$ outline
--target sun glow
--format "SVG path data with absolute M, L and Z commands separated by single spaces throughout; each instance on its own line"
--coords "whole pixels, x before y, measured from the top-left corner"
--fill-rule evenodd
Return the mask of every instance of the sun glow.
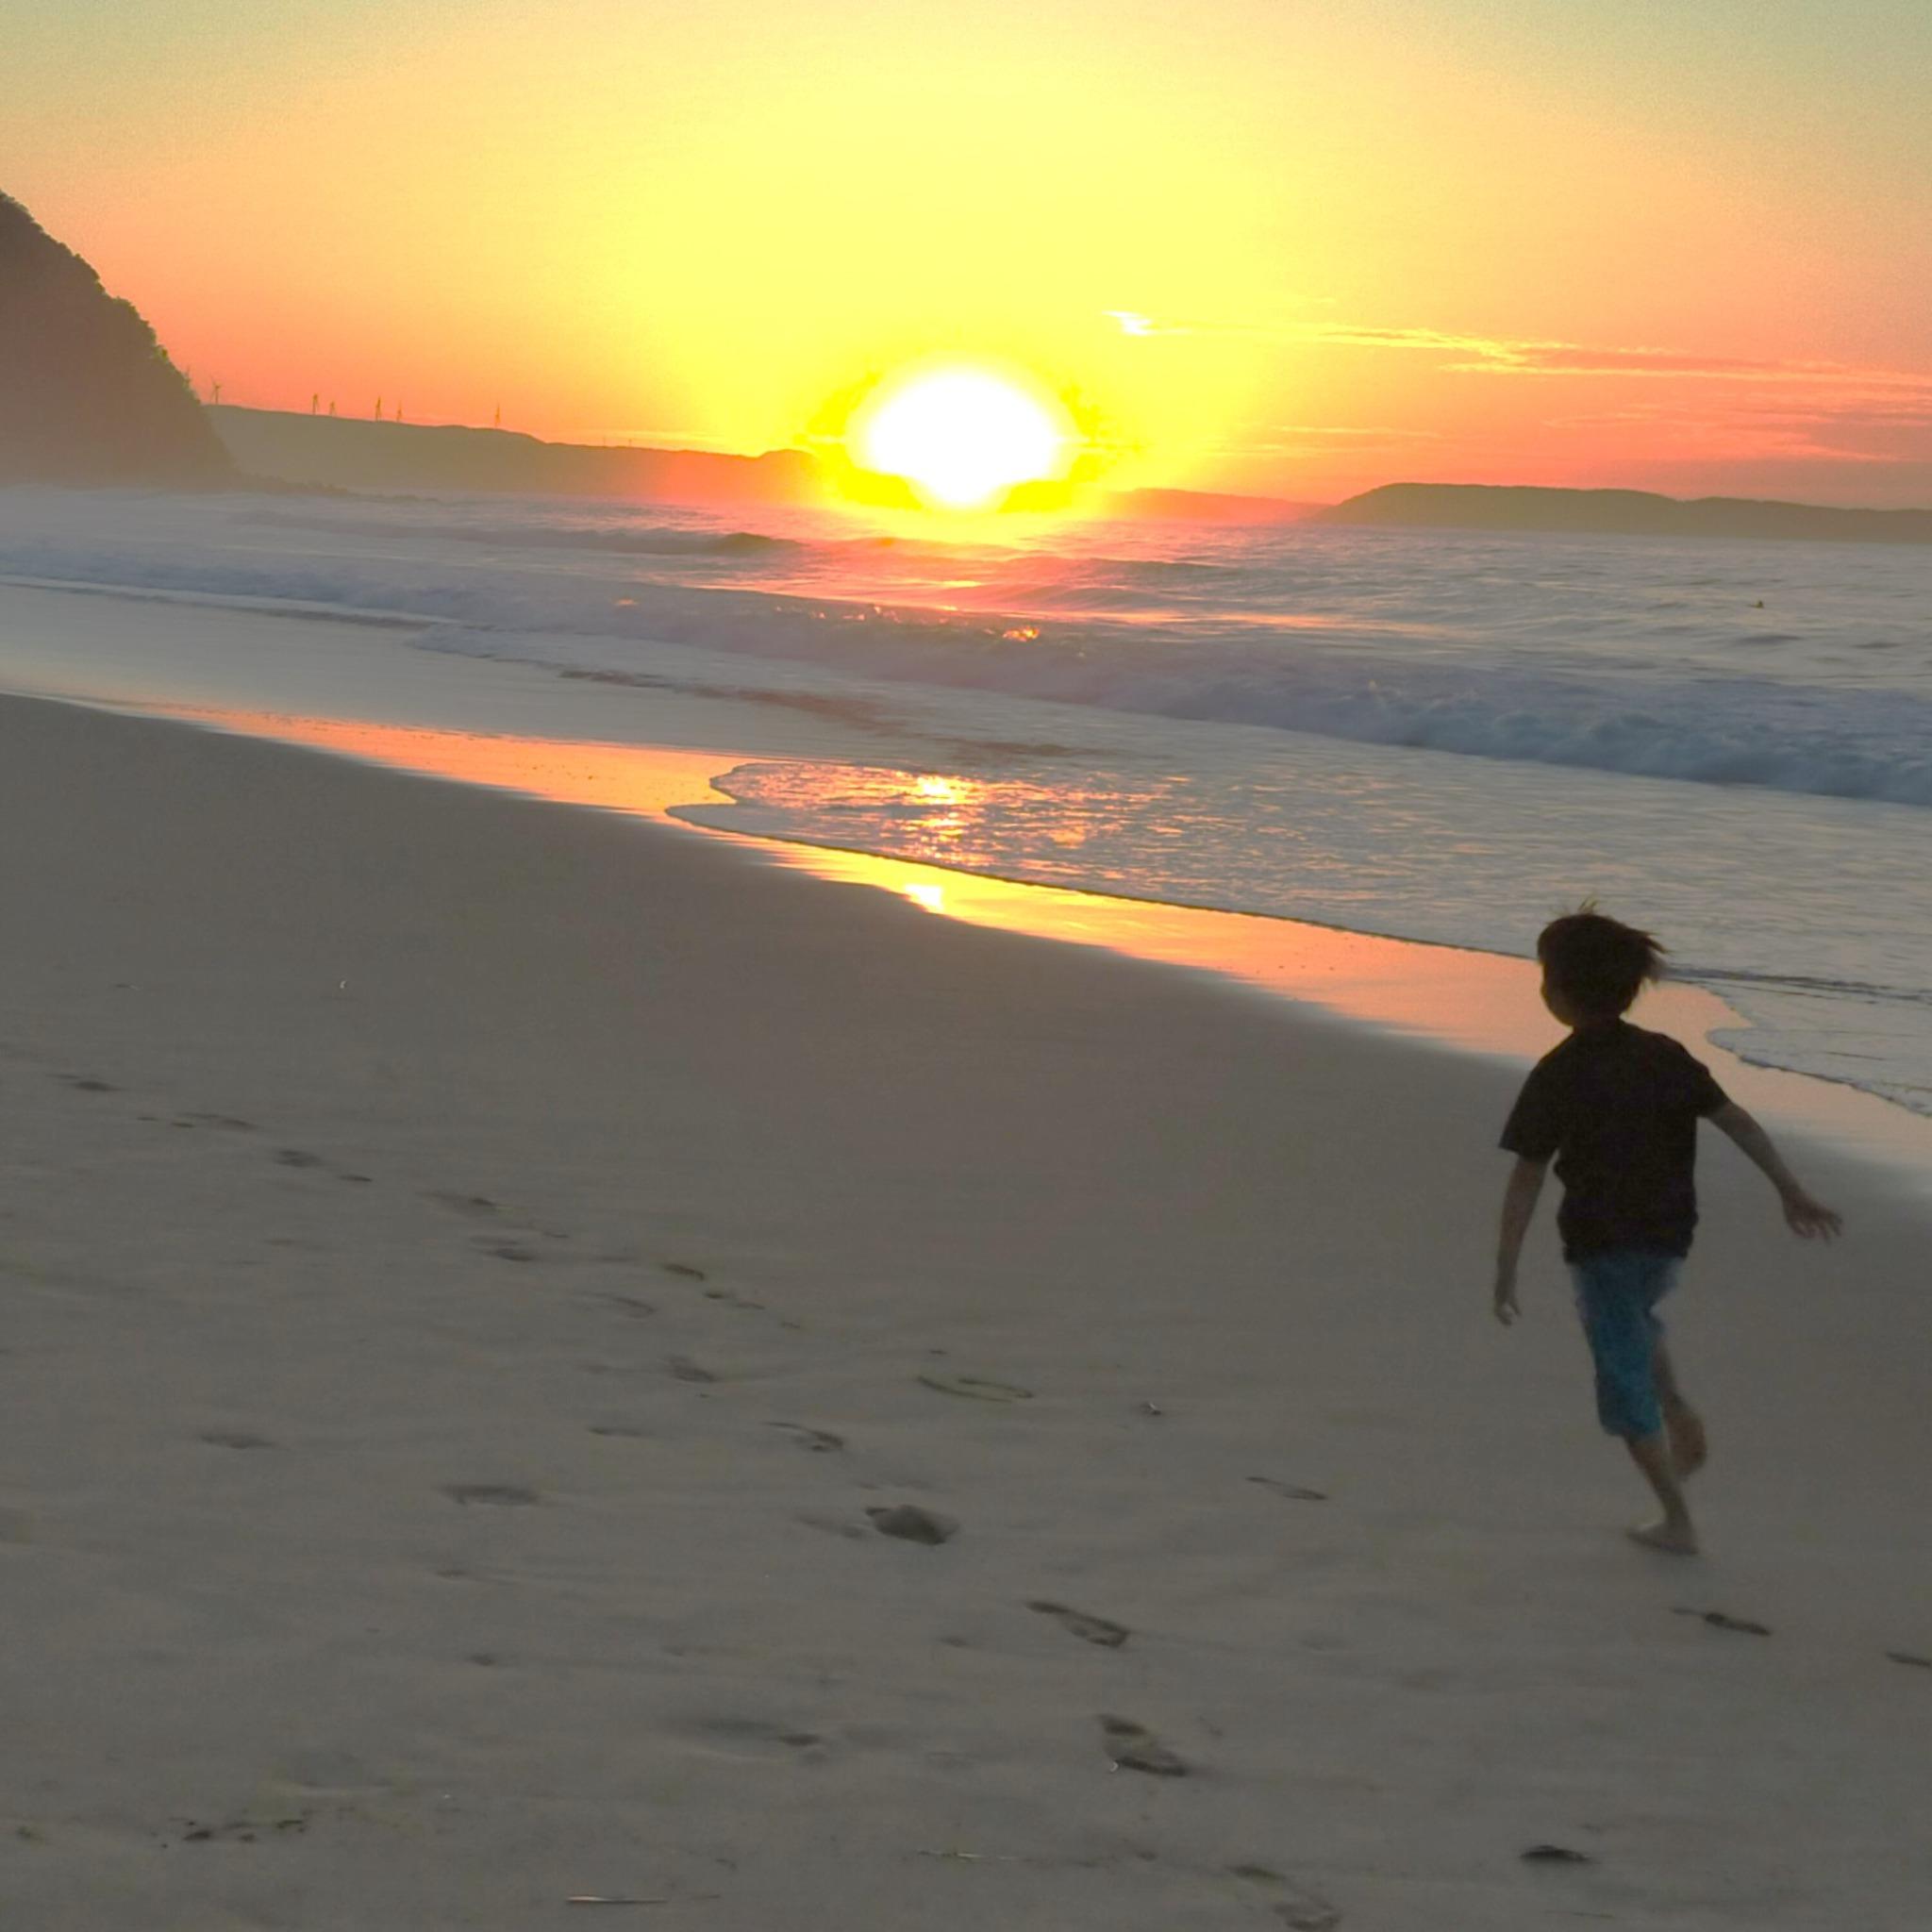
M 1070 466 L 1077 433 L 1062 407 L 1009 375 L 969 364 L 917 371 L 884 385 L 863 404 L 847 429 L 846 441 L 854 459 L 867 470 L 908 480 L 929 506 L 965 511 L 989 508 L 1016 485 L 1062 476 Z

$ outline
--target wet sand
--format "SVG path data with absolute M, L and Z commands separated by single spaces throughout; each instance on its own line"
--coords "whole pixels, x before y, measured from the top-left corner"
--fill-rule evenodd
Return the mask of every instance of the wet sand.
M 0 1896 L 37 1928 L 523 1926 L 580 1923 L 579 1896 L 637 1899 L 653 1923 L 706 1926 L 1542 1927 L 1573 1915 L 1653 1926 L 1919 1926 L 1932 1902 L 1921 1799 L 1932 1652 L 1924 1208 L 1842 1158 L 1800 1156 L 1854 1231 L 1826 1256 L 1789 1241 L 1760 1179 L 1723 1147 L 1706 1156 L 1707 1224 L 1674 1329 L 1715 1435 L 1698 1562 L 1646 1557 L 1617 1534 L 1641 1497 L 1595 1424 L 1546 1215 L 1531 1243 L 1523 1326 L 1497 1332 L 1486 1298 L 1508 1072 L 1130 960 L 938 921 L 901 898 L 773 869 L 723 842 L 165 724 L 0 701 L 0 1052 L 7 1139 L 0 1571 L 9 1623 Z

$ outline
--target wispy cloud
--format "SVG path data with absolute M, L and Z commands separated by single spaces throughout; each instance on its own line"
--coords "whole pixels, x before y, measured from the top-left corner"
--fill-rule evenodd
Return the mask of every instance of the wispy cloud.
M 1836 399 L 1828 392 L 1823 395 L 1724 396 L 1717 407 L 1681 408 L 1658 400 L 1547 418 L 1545 428 L 1640 438 L 1655 446 L 1667 442 L 1677 449 L 1717 452 L 1734 459 L 1782 458 L 1878 465 L 1932 463 L 1932 391 L 1918 397 L 1895 391 L 1878 403 L 1858 395 Z
M 1864 395 L 1875 403 L 1932 401 L 1932 371 L 1903 370 L 1815 359 L 1769 359 L 1717 357 L 1650 345 L 1596 344 L 1556 340 L 1489 336 L 1423 327 L 1391 326 L 1316 320 L 1261 323 L 1228 320 L 1163 322 L 1135 311 L 1105 311 L 1124 332 L 1137 336 L 1258 337 L 1289 344 L 1328 345 L 1437 357 L 1445 373 L 1533 377 L 1586 377 L 1787 385 L 1846 397 Z

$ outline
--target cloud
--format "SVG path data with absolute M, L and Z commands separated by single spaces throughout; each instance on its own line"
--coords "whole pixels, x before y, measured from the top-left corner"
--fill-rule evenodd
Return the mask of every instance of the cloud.
M 1341 346 L 1441 357 L 1444 373 L 1529 376 L 1687 380 L 1808 388 L 1821 394 L 1864 395 L 1876 404 L 1932 399 L 1932 373 L 1811 359 L 1766 359 L 1711 356 L 1650 345 L 1594 344 L 1554 340 L 1487 336 L 1429 328 L 1303 320 L 1270 324 L 1229 320 L 1163 323 L 1134 310 L 1104 311 L 1123 332 L 1136 336 L 1257 337 L 1290 343 Z
M 1702 407 L 1679 408 L 1663 401 L 1639 401 L 1625 406 L 1545 418 L 1545 429 L 1641 438 L 1653 450 L 1667 442 L 1680 451 L 1693 449 L 1740 461 L 1773 458 L 1879 465 L 1932 462 L 1932 390 L 1923 396 L 1901 395 L 1875 403 L 1862 396 L 1836 397 L 1829 391 L 1807 397 L 1795 394 L 1707 396 Z
M 1760 359 L 1708 356 L 1652 346 L 1604 345 L 1528 339 L 1461 337 L 1426 329 L 1357 329 L 1318 325 L 1300 331 L 1300 339 L 1400 350 L 1459 353 L 1472 359 L 1445 363 L 1447 373 L 1559 377 L 1668 379 L 1807 388 L 1819 392 L 1932 402 L 1932 373 L 1808 359 Z

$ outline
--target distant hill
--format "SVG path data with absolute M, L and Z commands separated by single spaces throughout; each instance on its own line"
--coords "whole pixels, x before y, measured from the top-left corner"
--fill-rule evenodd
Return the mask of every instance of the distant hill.
M 299 485 L 368 490 L 497 492 L 662 499 L 691 503 L 735 502 L 806 504 L 823 500 L 824 487 L 812 459 L 802 452 L 779 451 L 754 458 L 691 451 L 547 442 L 517 431 L 366 420 L 220 406 L 206 412 L 237 464 L 252 475 Z
M 48 235 L 20 203 L 0 194 L 0 484 L 28 482 L 66 485 L 219 485 L 233 480 L 233 465 L 185 381 L 168 358 L 149 325 L 129 303 L 109 296 L 90 264 Z
M 805 451 L 784 450 L 748 457 L 687 450 L 553 443 L 519 432 L 456 425 L 431 425 L 220 406 L 206 412 L 237 465 L 253 477 L 296 486 L 364 490 L 503 492 L 664 500 L 698 504 L 741 503 L 815 505 L 840 501 L 843 492 L 828 469 Z M 1096 501 L 1105 515 L 1239 524 L 1293 521 L 1314 507 L 1267 498 L 1172 490 L 1145 490 L 1103 496 Z M 842 481 L 855 499 L 889 508 L 917 508 L 920 498 L 904 478 L 846 471 Z M 1005 506 L 1012 510 L 1064 510 L 1074 499 L 1065 485 L 1019 486 Z
M 1474 528 L 1482 530 L 1920 543 L 1932 542 L 1932 510 L 1840 508 L 1775 501 L 1721 497 L 1683 500 L 1635 491 L 1403 483 L 1379 487 L 1315 514 L 1314 522 L 1361 525 Z

